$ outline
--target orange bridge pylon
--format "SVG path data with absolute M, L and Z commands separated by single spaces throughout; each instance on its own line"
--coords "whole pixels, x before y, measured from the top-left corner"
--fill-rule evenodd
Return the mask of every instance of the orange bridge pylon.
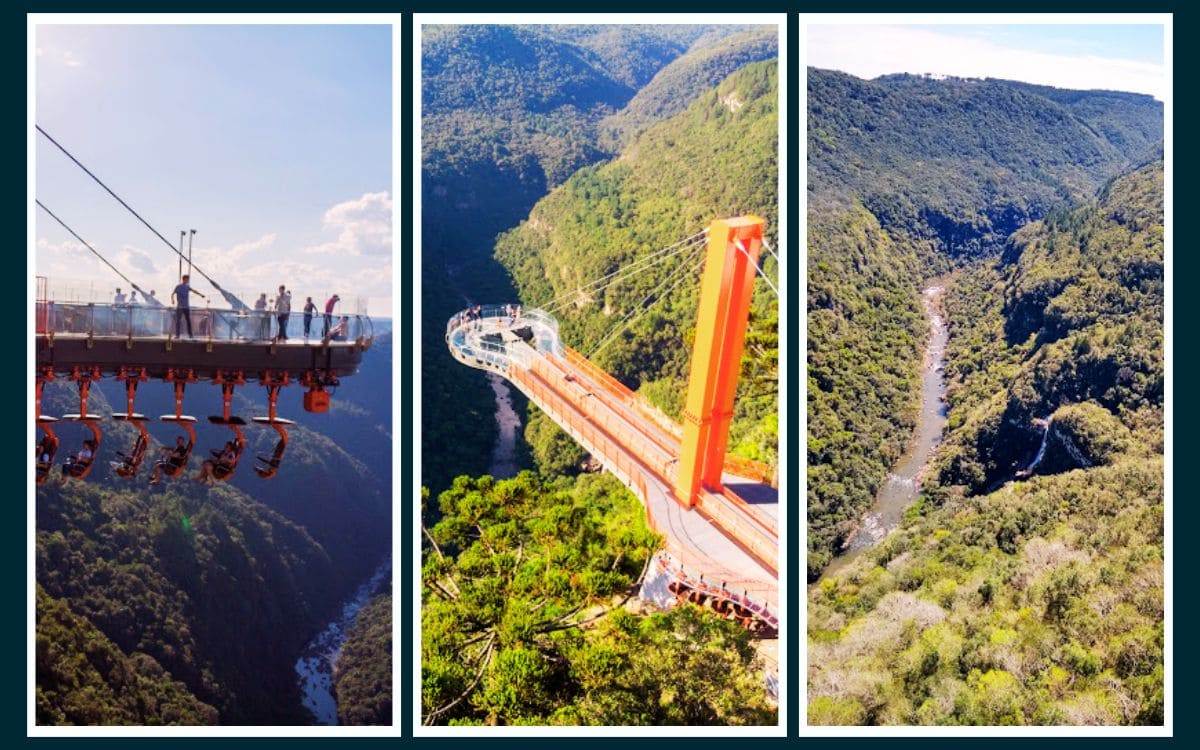
M 705 265 L 702 278 L 695 339 L 683 420 L 684 431 L 679 462 L 679 471 L 674 490 L 677 501 L 689 508 L 696 505 L 701 487 L 720 494 L 722 487 L 722 473 L 751 300 L 763 235 L 764 220 L 754 215 L 714 221 L 709 228 Z

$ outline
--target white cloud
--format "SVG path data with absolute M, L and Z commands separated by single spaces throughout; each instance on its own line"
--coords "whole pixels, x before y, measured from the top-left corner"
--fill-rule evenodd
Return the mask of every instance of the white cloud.
M 215 278 L 240 276 L 246 267 L 261 263 L 275 257 L 274 247 L 277 237 L 276 233 L 265 233 L 256 239 L 237 243 L 228 249 L 219 247 L 197 248 L 193 251 L 194 259 L 204 258 L 203 268 Z
M 193 258 L 196 264 L 229 291 L 246 290 L 260 286 L 267 271 L 274 266 L 279 254 L 275 247 L 277 233 L 265 233 L 255 239 L 238 242 L 229 247 L 215 246 L 193 247 Z M 173 286 L 177 267 L 177 263 L 172 263 L 165 282 Z M 208 288 L 208 284 L 200 275 L 192 281 Z M 262 269 L 251 277 L 251 269 Z M 262 292 L 275 286 L 264 286 Z
M 267 233 L 255 240 L 241 243 L 234 245 L 226 255 L 236 260 L 240 260 L 248 256 L 256 255 L 273 246 L 277 238 L 276 233 Z
M 145 274 L 158 274 L 158 266 L 146 252 L 132 246 L 127 245 L 117 254 L 114 264 L 119 268 L 128 269 Z
M 39 47 L 36 48 L 36 55 L 40 63 L 44 62 L 61 65 L 70 68 L 77 68 L 85 66 L 85 61 L 70 50 L 51 47 Z
M 298 310 L 309 295 L 321 306 L 329 294 L 340 293 L 348 310 L 357 308 L 358 300 L 368 300 L 374 314 L 389 314 L 392 290 L 391 227 L 392 200 L 387 192 L 362 194 L 361 198 L 340 203 L 323 212 L 324 231 L 337 233 L 337 238 L 323 244 L 307 245 L 304 239 L 282 241 L 276 232 L 266 232 L 253 239 L 226 244 L 193 247 L 196 265 L 250 307 L 263 291 L 272 300 L 281 282 L 293 293 L 293 307 Z M 50 278 L 55 298 L 102 302 L 110 300 L 115 285 L 127 286 L 82 245 L 70 240 L 55 244 L 42 237 L 37 245 L 37 272 Z M 158 299 L 166 303 L 178 278 L 177 256 L 164 248 L 148 252 L 127 244 L 109 256 L 115 266 L 146 290 L 156 289 Z M 227 305 L 218 292 L 197 272 L 193 274 L 192 284 L 217 308 Z
M 389 193 L 385 191 L 376 193 L 366 193 L 361 198 L 340 203 L 327 210 L 324 216 L 325 230 L 337 230 L 339 234 L 336 240 L 307 248 L 307 252 L 313 254 L 329 254 L 376 257 L 391 257 L 392 215 L 392 201 Z
M 976 78 L 1001 78 L 1073 89 L 1103 89 L 1150 94 L 1162 100 L 1166 90 L 1165 66 L 1140 61 L 1085 55 L 1075 56 L 1009 48 L 995 42 L 925 29 L 897 26 L 812 25 L 808 31 L 808 65 L 842 71 L 868 79 L 891 73 L 931 74 Z
M 44 237 L 38 240 L 37 244 L 39 255 L 47 255 L 74 260 L 82 260 L 96 257 L 83 244 L 73 240 L 65 240 L 59 243 L 52 243 Z
M 117 286 L 128 291 L 128 285 L 81 243 L 71 240 L 54 243 L 45 238 L 39 238 L 37 242 L 37 274 L 48 278 L 50 285 L 49 292 L 50 298 L 62 301 L 99 302 L 110 300 Z
M 390 258 L 387 262 L 375 267 L 362 269 L 350 276 L 348 288 L 354 296 L 369 297 L 380 297 L 389 296 L 391 291 L 392 264 Z

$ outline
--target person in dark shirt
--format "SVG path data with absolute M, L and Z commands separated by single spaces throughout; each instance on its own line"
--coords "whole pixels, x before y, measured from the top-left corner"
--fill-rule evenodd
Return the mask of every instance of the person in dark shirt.
M 311 296 L 306 298 L 306 302 L 303 309 L 303 317 L 304 337 L 306 341 L 309 338 L 311 327 L 312 318 L 317 308 Z
M 263 292 L 254 304 L 254 308 L 258 322 L 258 338 L 265 339 L 269 337 L 270 322 L 269 319 L 267 294 Z
M 177 436 L 175 448 L 165 446 L 160 449 L 162 458 L 156 462 L 154 472 L 149 484 L 154 485 L 160 483 L 162 474 L 165 469 L 168 473 L 172 473 L 185 463 L 189 450 L 182 436 Z
M 190 276 L 185 274 L 182 278 L 181 283 L 175 287 L 172 293 L 172 302 L 176 304 L 175 321 L 175 338 L 180 337 L 180 322 L 181 318 L 186 321 L 189 338 L 194 338 L 191 322 L 189 299 L 189 294 L 193 292 L 206 300 L 207 296 L 189 287 Z

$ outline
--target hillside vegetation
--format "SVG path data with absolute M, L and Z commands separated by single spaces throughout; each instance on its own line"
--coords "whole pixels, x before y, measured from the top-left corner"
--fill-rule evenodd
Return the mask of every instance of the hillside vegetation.
M 945 303 L 951 328 L 947 367 L 951 421 L 937 460 L 939 470 L 901 528 L 838 575 L 823 581 L 809 593 L 809 721 L 821 724 L 1159 724 L 1163 723 L 1163 245 L 1162 162 L 1153 162 L 1108 183 L 1096 198 L 1059 211 L 1014 233 L 1000 258 L 975 264 L 959 273 Z M 1017 470 L 1031 466 L 1045 429 L 1032 418 L 1050 418 L 1044 456 L 1029 476 Z
M 544 482 L 526 471 L 512 481 L 461 477 L 439 499 L 442 520 L 425 532 L 429 541 L 423 551 L 422 666 L 422 713 L 427 723 L 449 724 L 659 725 L 776 723 L 775 709 L 768 705 L 747 630 L 691 605 L 662 614 L 635 615 L 620 607 L 659 541 L 646 527 L 641 503 L 608 474 Z
M 603 119 L 600 124 L 600 141 L 605 150 L 616 153 L 643 130 L 686 109 L 696 97 L 747 64 L 773 58 L 778 54 L 778 31 L 770 26 L 729 35 L 675 59 L 658 71 L 656 75 L 629 100 L 622 110 Z
M 686 111 L 640 134 L 616 160 L 581 170 L 536 205 L 527 220 L 498 240 L 497 256 L 511 272 L 519 294 L 530 306 L 559 298 L 638 259 L 696 233 L 715 218 L 747 213 L 774 218 L 777 210 L 777 90 L 775 61 L 750 64 L 695 100 Z M 698 296 L 698 267 L 692 254 L 684 253 L 626 281 L 606 287 L 602 294 L 581 295 L 556 314 L 565 343 L 594 358 L 597 365 L 648 397 L 670 415 L 679 417 L 689 367 Z M 777 297 L 761 280 L 753 300 L 731 450 L 764 463 L 776 461 L 777 401 Z M 560 454 L 556 433 L 533 416 L 527 433 L 535 456 L 543 466 Z M 630 324 L 599 349 L 603 340 L 648 299 L 656 303 L 648 314 L 630 319 Z M 764 251 L 762 265 L 770 278 L 775 278 L 776 262 Z M 776 226 L 768 220 L 768 241 L 774 246 Z M 681 281 L 658 289 L 660 283 Z
M 40 494 L 37 523 L 37 580 L 46 598 L 74 614 L 79 626 L 96 631 L 165 686 L 182 683 L 190 695 L 217 710 L 203 715 L 210 720 L 217 712 L 222 723 L 304 723 L 293 664 L 304 643 L 336 599 L 336 578 L 329 558 L 306 532 L 228 486 L 209 489 L 202 498 L 194 485 L 159 493 L 120 491 L 93 483 L 79 483 Z M 68 707 L 81 696 L 54 688 L 61 668 L 49 661 L 39 665 L 38 683 L 45 698 L 45 716 L 71 715 Z M 50 650 L 82 657 L 77 638 L 59 639 L 70 632 L 47 627 L 38 631 Z M 124 677 L 119 670 L 100 670 L 115 693 Z M 139 721 L 150 716 L 112 716 Z
M 1110 178 L 1154 156 L 1162 134 L 1162 104 L 1146 96 L 1108 92 L 1072 92 L 1000 80 L 940 80 L 901 75 L 866 81 L 836 71 L 808 70 L 809 233 L 808 282 L 808 576 L 814 581 L 856 526 L 910 437 L 918 402 L 916 369 L 927 327 L 918 298 L 922 281 L 973 261 L 1003 253 L 1013 233 L 1064 206 L 1089 200 Z M 982 296 L 972 304 L 995 305 L 995 299 Z
M 74 614 L 63 601 L 51 598 L 39 585 L 36 602 L 36 666 L 38 677 L 35 693 L 37 723 L 63 726 L 130 725 L 182 725 L 215 724 L 219 718 L 216 709 L 198 700 L 183 683 L 174 680 L 152 656 L 138 651 L 129 656 L 84 618 Z
M 254 454 L 267 454 L 275 446 L 275 432 L 247 426 L 248 451 L 233 481 L 210 488 L 192 481 L 207 450 L 229 438 L 228 430 L 203 424 L 186 475 L 154 487 L 146 485 L 162 438 L 172 440 L 174 429 L 151 423 L 152 440 L 138 480 L 117 479 L 108 463 L 117 450 L 128 451 L 136 430 L 108 419 L 123 389 L 109 380 L 92 389 L 89 410 L 105 417 L 100 454 L 87 481 L 58 485 L 57 476 L 37 491 L 36 578 L 39 587 L 37 689 L 39 723 L 186 724 L 307 724 L 293 665 L 305 644 L 390 548 L 390 404 L 378 399 L 378 388 L 390 383 L 390 338 L 384 336 L 367 356 L 363 369 L 340 388 L 329 415 L 304 414 L 297 388 L 281 395 L 280 413 L 297 419 L 279 477 L 266 483 L 250 470 Z M 151 415 L 174 412 L 173 392 L 158 382 L 139 388 L 138 409 Z M 42 400 L 45 413 L 60 414 L 78 409 L 78 396 L 61 381 L 49 384 Z M 220 412 L 220 395 L 210 386 L 193 386 L 186 391 L 185 410 L 201 416 Z M 233 412 L 247 416 L 266 412 L 261 389 L 242 388 L 235 397 Z M 60 460 L 77 449 L 83 428 L 59 424 Z
M 339 723 L 343 725 L 391 726 L 392 722 L 392 662 L 393 642 L 392 597 L 389 592 L 372 598 L 359 612 L 343 646 L 337 662 L 335 681 Z
M 1164 381 L 1163 350 L 1163 163 L 1154 162 L 1105 186 L 1099 199 L 1076 209 L 1062 211 L 1013 235 L 1000 262 L 979 269 L 962 283 L 948 301 L 952 333 L 947 368 L 953 386 L 947 396 L 951 407 L 950 437 L 940 459 L 940 482 L 978 492 L 1030 463 L 1045 431 L 1032 419 L 1050 419 L 1047 452 L 1038 469 L 1043 472 L 1111 463 L 1133 443 L 1161 455 Z
M 974 255 L 998 248 L 1014 230 L 1060 204 L 1089 196 L 1107 179 L 1151 157 L 1162 136 L 1162 105 L 1149 95 L 1066 91 L 995 79 L 933 79 L 906 75 L 886 76 L 869 82 L 838 72 L 809 69 L 809 190 L 824 195 L 857 196 L 885 227 L 917 228 L 936 237 L 942 252 L 953 255 Z
M 496 262 L 492 252 L 498 235 L 517 226 L 538 201 L 578 170 L 614 156 L 632 135 L 673 114 L 747 61 L 767 56 L 763 31 L 752 26 L 509 26 L 469 25 L 426 29 L 422 52 L 422 215 L 423 405 L 423 432 L 439 447 L 423 452 L 422 482 L 436 490 L 445 489 L 457 474 L 480 474 L 488 470 L 488 457 L 496 435 L 491 391 L 483 375 L 457 364 L 441 344 L 446 319 L 470 303 L 506 302 L 518 297 L 507 270 Z

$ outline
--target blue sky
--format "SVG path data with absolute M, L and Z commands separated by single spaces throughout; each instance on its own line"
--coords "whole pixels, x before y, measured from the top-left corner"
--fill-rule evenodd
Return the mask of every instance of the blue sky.
M 38 26 L 36 30 L 36 121 L 170 239 L 176 240 L 181 229 L 195 229 L 195 263 L 247 302 L 284 282 L 301 299 L 339 293 L 345 301 L 366 298 L 372 315 L 391 315 L 392 52 L 390 26 L 147 26 Z M 37 197 L 141 286 L 169 292 L 177 272 L 176 258 L 167 248 L 41 136 L 37 141 Z M 50 276 L 52 288 L 78 290 L 86 280 L 104 289 L 125 285 L 41 211 L 37 212 L 37 273 Z
M 1100 57 L 1140 61 L 1157 64 L 1163 64 L 1163 27 L 1159 25 L 1088 24 L 999 24 L 995 25 L 918 25 L 913 28 L 964 35 L 1000 43 L 1013 49 L 1052 53 L 1058 52 L 1070 55 L 1091 55 Z
M 809 25 L 807 60 L 809 65 L 840 70 L 865 78 L 900 72 L 959 76 L 1004 78 L 1067 88 L 1116 90 L 1150 94 L 1162 99 L 1167 87 L 1162 25 L 1079 24 L 915 25 Z

